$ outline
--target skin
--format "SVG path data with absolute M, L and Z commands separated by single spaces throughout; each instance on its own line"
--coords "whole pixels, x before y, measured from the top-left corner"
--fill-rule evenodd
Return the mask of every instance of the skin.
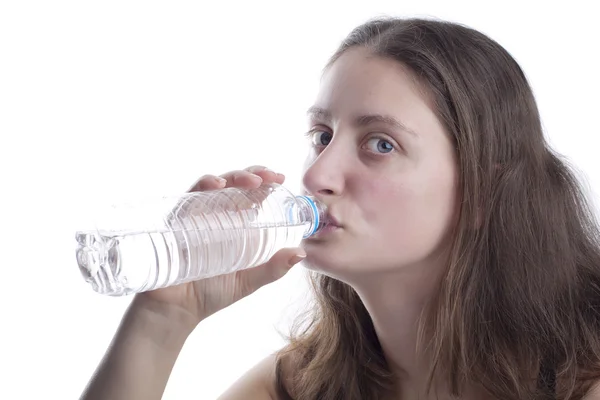
M 341 226 L 329 234 L 305 240 L 301 249 L 282 249 L 263 265 L 239 272 L 139 294 L 135 296 L 105 356 L 83 394 L 81 399 L 160 399 L 174 364 L 188 336 L 202 320 L 279 278 L 306 255 L 306 267 L 345 281 L 357 291 L 371 315 L 386 357 L 400 378 L 396 398 L 407 400 L 435 398 L 424 396 L 424 369 L 429 361 L 416 358 L 416 321 L 441 276 L 452 228 L 456 221 L 458 173 L 452 143 L 435 114 L 426 94 L 409 71 L 396 62 L 373 56 L 363 49 L 346 51 L 325 73 L 315 106 L 329 112 L 313 115 L 309 125 L 311 148 L 306 162 L 303 182 L 306 192 L 322 199 Z M 269 356 L 237 381 L 219 398 L 225 400 L 249 399 L 262 400 L 276 399 L 274 380 L 274 356 Z M 215 175 L 205 175 L 192 186 L 191 191 L 215 190 L 225 187 L 254 188 L 269 182 L 284 183 L 284 177 L 260 165 L 222 175 L 220 182 Z M 384 114 L 403 122 L 407 130 L 368 117 L 357 125 L 356 116 Z M 463 400 L 486 400 L 477 388 L 468 388 Z M 441 384 L 436 389 L 440 399 L 448 398 L 446 389 Z M 586 396 L 586 400 L 600 399 L 597 390 Z
M 249 295 L 261 287 L 279 279 L 306 255 L 301 248 L 284 248 L 276 253 L 267 263 L 253 268 L 184 284 L 138 294 L 134 297 L 106 353 L 82 395 L 81 400 L 103 399 L 142 399 L 146 400 L 161 399 L 174 364 L 186 340 L 198 324 L 211 315 Z M 262 166 L 253 166 L 244 170 L 232 171 L 220 176 L 204 175 L 191 187 L 190 191 L 218 190 L 227 187 L 251 189 L 267 183 L 284 183 L 285 177 Z M 260 378 L 252 380 L 251 385 L 244 385 L 239 395 L 234 393 L 233 398 L 245 398 L 246 393 L 252 393 L 253 399 L 268 399 L 274 396 L 272 385 L 262 378 L 264 374 L 261 368 L 257 374 Z M 270 364 L 265 367 L 259 366 L 271 373 Z
M 324 202 L 342 227 L 322 237 L 305 240 L 304 245 L 307 255 L 306 266 L 347 283 L 357 291 L 370 313 L 387 358 L 402 379 L 403 399 L 411 399 L 422 393 L 425 361 L 416 359 L 416 323 L 426 301 L 432 294 L 447 256 L 450 233 L 456 221 L 458 171 L 452 142 L 435 113 L 429 100 L 411 72 L 395 61 L 374 56 L 365 49 L 357 48 L 346 52 L 325 72 L 314 106 L 309 114 L 309 138 L 311 145 L 303 178 L 304 189 Z M 371 118 L 361 118 L 368 124 L 357 124 L 357 117 L 376 114 L 390 117 L 402 123 L 406 129 Z
M 458 188 L 459 170 L 452 140 L 435 113 L 432 101 L 412 71 L 396 61 L 375 56 L 364 48 L 355 48 L 347 51 L 325 71 L 314 106 L 309 110 L 309 129 L 310 151 L 306 160 L 303 181 L 305 192 L 314 195 L 324 202 L 341 227 L 325 236 L 305 240 L 303 246 L 308 256 L 304 266 L 340 280 L 355 288 L 371 316 L 386 358 L 399 377 L 397 393 L 391 398 L 406 400 L 450 399 L 448 388 L 436 381 L 432 392 L 427 396 L 425 386 L 429 360 L 417 355 L 417 321 L 441 278 L 448 256 L 452 232 L 457 223 L 459 202 Z M 480 387 L 466 387 L 462 400 L 491 400 Z M 600 384 L 596 383 L 584 400 L 600 399 Z M 391 117 L 379 122 L 376 118 L 357 118 L 366 115 L 382 115 Z M 390 122 L 391 118 L 400 122 L 402 127 Z

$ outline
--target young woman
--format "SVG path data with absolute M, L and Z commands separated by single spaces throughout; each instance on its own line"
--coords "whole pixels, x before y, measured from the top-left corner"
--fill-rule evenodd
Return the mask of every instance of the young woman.
M 442 399 L 485 400 L 600 399 L 594 388 L 600 372 L 600 237 L 597 223 L 571 170 L 545 141 L 535 100 L 524 73 L 509 53 L 493 40 L 470 28 L 442 21 L 391 18 L 369 22 L 353 30 L 326 66 L 316 101 L 309 111 L 311 148 L 303 179 L 305 190 L 327 204 L 335 229 L 303 242 L 301 249 L 283 249 L 263 266 L 228 275 L 136 295 L 111 346 L 83 398 L 88 399 L 159 399 L 185 339 L 203 319 L 283 275 L 303 255 L 313 277 L 317 306 L 308 315 L 308 328 L 293 334 L 286 348 L 257 365 L 223 394 L 222 399 L 336 399 Z M 212 190 L 227 186 L 256 187 L 265 182 L 283 182 L 284 177 L 259 166 L 222 175 L 226 183 L 205 175 L 191 190 Z

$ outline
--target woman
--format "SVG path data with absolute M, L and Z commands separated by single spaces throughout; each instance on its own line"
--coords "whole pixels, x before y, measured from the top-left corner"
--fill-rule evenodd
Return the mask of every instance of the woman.
M 461 399 L 465 400 L 560 399 L 600 399 L 594 385 L 600 374 L 600 238 L 598 226 L 573 174 L 546 143 L 531 88 L 516 61 L 498 44 L 477 31 L 452 23 L 415 19 L 387 19 L 368 22 L 353 31 L 327 64 L 316 101 L 309 111 L 311 148 L 303 178 L 304 188 L 329 206 L 330 217 L 338 228 L 304 242 L 301 249 L 283 249 L 266 264 L 255 269 L 136 295 L 106 356 L 83 398 L 160 399 L 173 364 L 187 336 L 201 320 L 280 277 L 306 254 L 305 265 L 312 271 L 317 303 L 304 330 L 293 334 L 288 347 L 261 362 L 227 391 L 221 399 Z M 191 190 L 211 190 L 227 186 L 256 187 L 265 182 L 283 182 L 283 176 L 260 167 L 224 174 L 225 183 L 212 176 L 203 176 Z

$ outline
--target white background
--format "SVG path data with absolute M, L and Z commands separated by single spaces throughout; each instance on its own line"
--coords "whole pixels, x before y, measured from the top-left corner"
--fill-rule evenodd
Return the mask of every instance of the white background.
M 315 95 L 322 66 L 349 30 L 366 19 L 383 14 L 432 16 L 464 23 L 491 35 L 513 54 L 529 77 L 537 97 L 547 135 L 558 150 L 569 157 L 583 171 L 596 195 L 600 192 L 600 160 L 597 154 L 599 106 L 598 43 L 600 35 L 592 1 L 569 1 L 556 6 L 534 1 L 503 2 L 427 1 L 303 1 L 299 3 L 255 1 L 46 1 L 6 0 L 0 3 L 0 308 L 0 399 L 78 398 L 102 356 L 130 299 L 97 296 L 82 280 L 74 258 L 74 231 L 82 226 L 89 205 L 140 195 L 159 195 L 182 192 L 200 176 L 262 163 L 287 175 L 290 189 L 298 189 L 304 153 L 305 112 Z M 302 268 L 297 268 L 285 278 L 204 322 L 190 337 L 176 365 L 164 397 L 168 399 L 213 399 L 261 358 L 284 345 L 275 328 L 285 330 L 294 308 L 301 302 L 305 286 Z

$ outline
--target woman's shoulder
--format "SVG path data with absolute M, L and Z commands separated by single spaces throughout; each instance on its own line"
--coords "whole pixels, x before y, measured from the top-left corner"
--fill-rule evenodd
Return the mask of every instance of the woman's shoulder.
M 582 400 L 600 400 L 600 379 L 593 384 L 591 388 Z
M 240 400 L 244 399 L 251 400 L 280 400 L 276 388 L 276 370 L 277 354 L 271 354 L 263 359 L 251 368 L 229 387 L 217 400 Z
M 287 393 L 290 380 L 293 375 L 294 365 L 291 354 L 282 352 L 276 352 L 264 358 L 255 365 L 244 374 L 225 392 L 217 400 L 289 400 L 290 398 Z

